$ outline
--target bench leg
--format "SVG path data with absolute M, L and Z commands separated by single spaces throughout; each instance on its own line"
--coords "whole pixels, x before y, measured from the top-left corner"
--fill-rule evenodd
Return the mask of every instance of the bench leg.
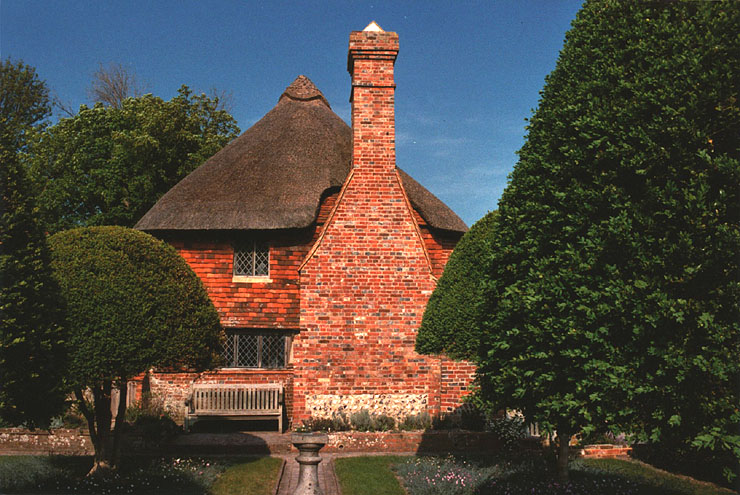
M 283 421 L 282 412 L 278 418 L 278 431 L 279 433 L 283 433 Z

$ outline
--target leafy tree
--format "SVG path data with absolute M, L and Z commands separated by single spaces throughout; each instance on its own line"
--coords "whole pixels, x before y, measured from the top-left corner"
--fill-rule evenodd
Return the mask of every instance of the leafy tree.
M 51 112 L 51 107 L 48 88 L 44 82 L 39 79 L 34 68 L 25 64 L 21 61 L 14 62 L 8 58 L 0 62 L 0 121 L 3 129 L 4 139 L 12 139 L 11 144 L 21 147 L 25 142 L 24 137 L 29 130 L 42 124 Z
M 416 352 L 427 354 L 443 354 L 456 359 L 477 360 L 481 333 L 480 323 L 482 319 L 481 311 L 483 303 L 483 284 L 489 269 L 485 263 L 490 251 L 490 239 L 495 225 L 496 211 L 488 213 L 474 224 L 458 243 L 450 257 L 444 271 L 426 307 L 416 341 Z
M 14 63 L 7 59 L 0 66 L 0 196 L 2 200 L 0 207 L 0 418 L 12 424 L 46 425 L 51 417 L 60 411 L 64 404 L 65 395 L 60 378 L 65 362 L 64 333 L 60 323 L 61 309 L 58 303 L 58 289 L 51 276 L 46 238 L 34 214 L 34 205 L 24 168 L 19 164 L 18 153 L 25 145 L 26 137 L 49 115 L 48 91 L 33 69 L 20 62 Z
M 634 432 L 640 440 L 677 442 L 693 449 L 711 449 L 734 456 L 727 469 L 740 458 L 740 409 L 738 379 L 740 372 L 740 280 L 738 269 L 740 246 L 740 107 L 738 103 L 740 10 L 734 2 L 624 2 L 587 0 L 568 33 L 555 70 L 547 77 L 540 104 L 529 123 L 527 139 L 499 205 L 499 216 L 491 241 L 484 324 L 478 375 L 483 395 L 496 407 L 521 409 L 528 419 L 559 433 L 559 476 L 567 478 L 568 439 L 576 432 L 608 427 Z
M 187 174 L 219 150 L 239 132 L 231 115 L 219 109 L 219 101 L 203 95 L 194 95 L 184 85 L 170 102 L 150 95 L 124 100 L 119 108 L 97 104 L 91 108 L 83 106 L 75 117 L 62 120 L 44 133 L 40 142 L 32 148 L 32 175 L 39 187 L 39 204 L 46 227 L 51 232 L 87 225 L 112 225 L 133 226 L 157 200 Z
M 117 465 L 121 426 L 124 422 L 126 409 L 126 382 L 133 377 L 154 367 L 205 369 L 213 364 L 221 333 L 218 315 L 200 280 L 172 247 L 147 234 L 122 227 L 87 227 L 56 233 L 49 240 L 52 251 L 52 268 L 61 288 L 66 307 L 66 320 L 70 335 L 68 339 L 70 358 L 68 377 L 79 406 L 87 421 L 95 451 L 95 464 L 91 473 L 109 470 Z M 121 391 L 114 429 L 111 433 L 111 391 L 116 387 Z M 85 400 L 86 389 L 92 393 L 92 405 Z

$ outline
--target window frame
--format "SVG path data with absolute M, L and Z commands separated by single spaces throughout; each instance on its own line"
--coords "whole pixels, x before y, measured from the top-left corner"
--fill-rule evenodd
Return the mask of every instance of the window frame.
M 223 364 L 219 369 L 236 369 L 265 370 L 270 371 L 287 369 L 289 367 L 291 360 L 292 343 L 295 332 L 284 330 L 258 329 L 247 328 L 225 328 L 226 339 L 234 339 L 231 362 Z M 257 337 L 257 366 L 241 366 L 237 364 L 238 358 L 238 343 L 239 339 L 236 337 L 241 335 L 253 335 Z M 263 356 L 264 348 L 263 341 L 265 336 L 275 336 L 282 337 L 283 341 L 283 361 L 281 366 L 273 367 L 267 367 L 263 366 L 264 362 Z M 224 359 L 224 349 L 221 349 L 220 354 L 221 358 Z
M 248 281 L 252 279 L 261 280 L 269 280 L 271 269 L 271 253 L 270 244 L 264 241 L 253 239 L 245 239 L 233 243 L 232 268 L 232 276 L 235 281 Z M 237 258 L 240 253 L 247 253 L 247 257 L 251 255 L 252 261 L 251 265 L 252 269 L 252 273 L 237 273 Z M 257 262 L 257 253 L 263 249 L 266 253 L 267 261 L 267 271 L 263 274 L 256 274 Z

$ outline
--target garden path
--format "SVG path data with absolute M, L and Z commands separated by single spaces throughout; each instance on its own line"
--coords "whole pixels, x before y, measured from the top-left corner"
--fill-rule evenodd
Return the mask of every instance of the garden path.
M 325 495 L 341 495 L 341 493 L 334 469 L 334 456 L 330 454 L 321 454 L 322 462 L 318 464 L 319 472 L 319 484 Z M 292 495 L 298 484 L 299 465 L 295 459 L 295 455 L 285 456 L 286 464 L 278 486 L 277 495 Z

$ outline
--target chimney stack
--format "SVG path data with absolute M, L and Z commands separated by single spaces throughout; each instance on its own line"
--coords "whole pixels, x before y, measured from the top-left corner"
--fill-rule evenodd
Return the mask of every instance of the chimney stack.
M 352 78 L 352 87 L 350 99 L 352 107 L 353 155 L 353 167 L 355 171 L 366 170 L 373 173 L 394 172 L 396 164 L 395 155 L 394 74 L 394 64 L 399 50 L 398 35 L 394 32 L 385 32 L 373 21 L 362 31 L 353 31 L 350 36 L 348 59 L 348 70 Z

